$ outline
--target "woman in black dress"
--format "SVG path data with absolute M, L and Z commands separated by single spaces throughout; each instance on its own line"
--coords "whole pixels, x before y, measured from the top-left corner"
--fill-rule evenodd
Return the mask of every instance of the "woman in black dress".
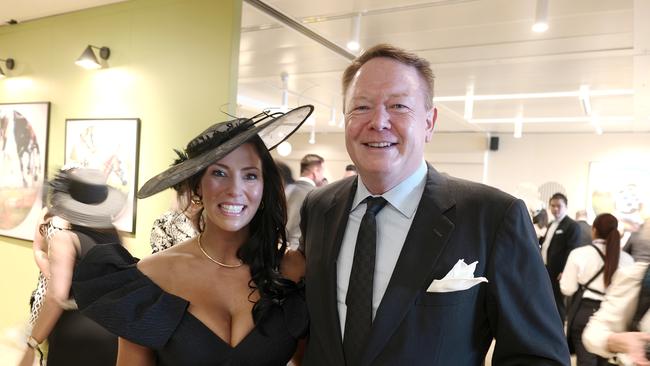
M 117 338 L 94 322 L 79 313 L 71 289 L 71 282 L 76 265 L 90 248 L 97 245 L 120 246 L 120 240 L 111 220 L 121 211 L 125 198 L 122 193 L 105 185 L 105 177 L 101 171 L 78 168 L 59 172 L 54 180 L 49 182 L 51 199 L 50 213 L 68 221 L 71 228 L 58 231 L 48 240 L 48 253 L 50 276 L 47 290 L 41 311 L 34 323 L 31 334 L 27 341 L 28 347 L 19 365 L 32 365 L 35 355 L 43 363 L 43 355 L 41 343 L 48 339 L 47 365 L 52 366 L 63 365 L 67 366 L 84 365 L 115 365 L 117 353 Z M 47 222 L 42 227 L 44 237 L 47 229 Z
M 175 165 L 147 182 L 140 190 L 138 196 L 144 198 L 180 183 L 188 183 L 192 201 L 203 206 L 198 236 L 139 261 L 122 248 L 94 248 L 82 262 L 75 276 L 74 290 L 83 313 L 119 336 L 119 365 L 286 365 L 294 353 L 299 339 L 304 337 L 309 322 L 301 286 L 297 284 L 305 268 L 288 264 L 283 258 L 286 246 L 286 207 L 281 178 L 268 150 L 289 136 L 300 126 L 313 110 L 310 105 L 292 110 L 280 117 L 266 115 L 253 119 L 239 119 L 214 125 L 191 141 Z

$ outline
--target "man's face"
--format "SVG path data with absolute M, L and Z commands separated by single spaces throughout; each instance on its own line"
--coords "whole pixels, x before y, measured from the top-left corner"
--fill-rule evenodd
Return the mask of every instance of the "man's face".
M 554 219 L 559 219 L 565 215 L 567 210 L 567 206 L 563 199 L 552 199 L 549 203 L 550 208 L 552 215 L 556 218 Z
M 354 77 L 345 95 L 346 125 L 345 133 L 347 150 L 359 173 L 364 178 L 376 182 L 380 181 L 384 192 L 398 184 L 410 175 L 417 169 L 423 158 L 424 144 L 430 141 L 436 117 L 435 107 L 427 111 L 425 104 L 425 94 L 421 78 L 414 67 L 408 66 L 388 58 L 375 58 L 364 64 Z

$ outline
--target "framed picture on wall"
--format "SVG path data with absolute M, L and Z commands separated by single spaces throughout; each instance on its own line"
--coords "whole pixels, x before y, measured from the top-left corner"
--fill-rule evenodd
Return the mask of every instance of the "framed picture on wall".
M 36 226 L 39 220 L 41 210 L 43 206 L 43 187 L 46 174 L 47 149 L 50 103 L 46 102 L 29 103 L 0 104 L 0 235 L 33 241 Z
M 65 161 L 67 165 L 73 163 L 85 167 L 101 170 L 106 177 L 107 184 L 122 191 L 127 196 L 124 208 L 114 221 L 116 228 L 124 232 L 135 234 L 136 202 L 135 195 L 137 187 L 138 155 L 139 147 L 140 120 L 136 118 L 125 119 L 67 119 L 65 134 Z
M 636 163 L 631 161 L 601 162 L 591 162 L 589 167 L 588 210 L 592 218 L 601 213 L 610 213 L 616 216 L 626 231 L 635 231 L 646 220 L 650 218 L 650 192 L 647 188 L 650 184 L 650 167 L 646 163 L 642 163 L 643 159 L 639 159 Z

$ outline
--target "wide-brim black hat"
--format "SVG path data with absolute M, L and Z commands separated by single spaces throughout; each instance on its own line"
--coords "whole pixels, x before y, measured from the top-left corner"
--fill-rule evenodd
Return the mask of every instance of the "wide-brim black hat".
M 206 168 L 211 164 L 219 160 L 258 134 L 270 151 L 288 138 L 303 124 L 313 111 L 314 107 L 310 105 L 305 105 L 291 110 L 285 113 L 263 113 L 249 119 L 236 119 L 215 124 L 207 129 L 190 141 L 184 152 L 176 152 L 181 156 L 174 165 L 147 181 L 140 189 L 137 194 L 137 198 L 145 198 L 160 192 L 167 188 L 174 186 Z
M 49 182 L 51 193 L 51 212 L 55 215 L 63 218 L 72 224 L 93 228 L 112 228 L 115 217 L 122 211 L 126 201 L 126 195 L 114 188 L 106 185 L 104 174 L 98 170 L 82 168 L 76 168 L 59 172 L 55 178 Z

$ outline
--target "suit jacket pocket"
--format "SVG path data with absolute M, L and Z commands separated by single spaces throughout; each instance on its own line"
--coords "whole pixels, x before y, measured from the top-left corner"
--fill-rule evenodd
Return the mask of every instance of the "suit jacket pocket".
M 447 306 L 456 305 L 472 301 L 476 296 L 479 290 L 480 284 L 477 285 L 465 290 L 450 292 L 424 292 L 416 299 L 416 306 Z

